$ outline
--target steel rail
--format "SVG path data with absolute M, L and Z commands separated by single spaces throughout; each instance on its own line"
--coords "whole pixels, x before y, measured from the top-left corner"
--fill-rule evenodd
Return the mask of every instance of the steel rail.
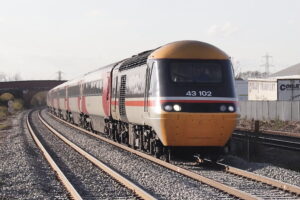
M 289 132 L 283 131 L 279 131 L 264 129 L 260 129 L 259 133 L 265 133 L 263 134 L 273 135 L 289 137 L 294 138 L 292 137 L 296 138 L 300 138 L 300 133 Z M 256 133 L 253 130 L 239 127 L 240 128 L 236 128 L 235 131 L 245 132 L 252 133 Z M 256 134 L 258 134 L 257 132 Z
M 267 177 L 260 175 L 247 171 L 243 170 L 227 165 L 217 162 L 218 163 L 215 163 L 225 169 L 223 170 L 225 171 L 232 174 L 240 176 L 256 181 L 275 187 L 279 189 L 287 191 L 293 193 L 297 195 L 300 195 L 300 187 L 293 185 L 280 181 Z M 202 160 L 200 159 L 198 160 L 202 162 L 204 161 L 211 162 L 211 161 L 206 159 Z
M 198 174 L 185 169 L 166 162 L 149 155 L 118 143 L 99 135 L 97 135 L 88 131 L 84 129 L 69 123 L 51 114 L 53 117 L 62 122 L 74 128 L 84 132 L 101 140 L 118 147 L 122 149 L 130 152 L 141 157 L 151 161 L 159 165 L 176 172 L 181 174 L 198 181 L 224 192 L 239 198 L 242 199 L 252 200 L 256 199 L 260 199 L 262 198 L 256 196 L 234 188 L 213 180 L 205 177 Z
M 277 147 L 290 150 L 299 151 L 300 149 L 300 142 L 298 141 L 284 140 L 284 138 L 277 138 L 280 137 L 289 137 L 287 138 L 291 139 L 291 137 L 279 135 L 273 135 L 263 133 L 261 134 L 254 133 L 253 136 L 250 132 L 250 134 L 246 134 L 234 132 L 233 136 L 235 139 L 239 138 L 240 140 L 247 139 L 254 139 L 256 142 L 257 143 L 270 146 Z M 299 137 L 294 139 L 298 139 L 299 141 Z
M 64 142 L 91 162 L 102 170 L 108 174 L 120 183 L 131 190 L 143 199 L 151 200 L 158 199 L 146 191 L 129 180 L 125 178 L 117 172 L 106 165 L 102 162 L 97 159 L 72 142 L 62 135 L 52 127 L 44 120 L 42 118 L 39 112 L 38 116 L 42 123 L 53 133 Z
M 81 200 L 82 198 L 79 194 L 74 187 L 66 177 L 62 171 L 60 169 L 47 151 L 37 137 L 34 131 L 33 130 L 31 125 L 29 121 L 29 114 L 28 114 L 26 122 L 28 129 L 34 141 L 37 145 L 38 147 L 41 151 L 45 158 L 48 162 L 51 167 L 57 176 L 60 181 L 64 186 L 72 198 L 77 200 Z
M 263 176 L 250 172 L 236 168 L 226 165 L 219 163 L 218 164 L 223 166 L 224 168 L 225 166 L 225 171 L 230 173 L 245 177 L 253 180 L 267 184 L 280 189 L 283 190 L 300 195 L 300 187 L 286 183 L 270 178 Z
M 279 131 L 269 130 L 261 129 L 261 132 L 265 134 L 274 135 L 278 135 L 282 136 L 291 137 L 300 138 L 300 133 L 288 132 L 283 131 Z

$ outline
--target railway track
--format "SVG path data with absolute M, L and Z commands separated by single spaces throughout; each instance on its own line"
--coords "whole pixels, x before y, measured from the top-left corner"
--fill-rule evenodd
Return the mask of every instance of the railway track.
M 158 165 L 159 165 L 205 184 L 238 198 L 243 199 L 292 199 L 299 198 L 300 192 L 300 188 L 292 185 L 275 180 L 255 174 L 228 166 L 220 165 L 218 169 L 214 168 L 210 169 L 199 165 L 195 165 L 191 168 L 183 165 L 173 164 L 167 163 L 161 160 L 155 158 L 144 153 L 130 148 L 123 145 L 110 140 L 100 135 L 95 134 L 73 125 L 66 122 L 52 115 L 55 119 L 61 122 L 66 124 L 70 127 L 85 133 L 93 137 L 95 137 L 110 144 L 114 145 L 122 149 L 130 152 L 143 158 L 151 161 Z
M 280 136 L 294 138 L 300 138 L 300 134 L 298 133 L 282 131 L 278 131 L 263 129 L 257 128 L 257 130 L 248 129 L 239 127 L 234 130 L 238 132 L 255 133 L 261 133 L 273 136 Z
M 98 158 L 111 165 L 116 169 L 120 171 L 120 173 L 125 174 L 135 182 L 137 182 L 157 197 L 157 199 L 208 199 L 206 198 L 215 199 L 224 198 L 231 199 L 231 196 L 214 188 L 210 187 L 192 179 L 182 175 L 177 172 L 166 169 L 146 159 L 142 159 L 142 158 L 126 151 L 120 151 L 120 148 L 111 145 L 105 142 L 98 142 L 93 136 L 90 138 L 85 134 L 81 132 L 79 133 L 73 129 L 67 128 L 70 129 L 70 133 L 64 133 L 64 135 L 77 142 L 79 146 L 84 146 L 79 142 L 86 143 L 88 147 L 81 147 L 87 149 L 90 147 L 89 154 L 95 154 L 104 150 L 104 154 L 99 153 Z M 107 149 L 115 151 L 108 156 Z M 85 137 L 78 140 L 78 134 L 79 134 Z M 60 126 L 62 130 L 66 127 Z M 56 130 L 59 127 L 55 126 Z M 135 176 L 141 177 L 139 179 Z M 96 145 L 92 143 L 98 143 Z M 120 157 L 116 159 L 115 157 Z
M 55 172 L 55 173 L 60 181 L 64 186 L 69 194 L 71 198 L 76 199 L 82 199 L 82 198 L 74 187 L 71 183 L 66 177 L 65 175 L 50 155 L 38 138 L 36 134 L 31 125 L 29 118 L 29 117 L 30 112 L 27 117 L 26 122 L 28 129 L 34 141 L 35 142 L 47 161 L 51 167 Z
M 300 171 L 299 161 L 300 163 L 299 151 L 300 153 L 300 138 L 298 137 L 283 135 L 260 132 L 235 131 L 232 136 L 231 145 L 232 154 L 239 155 L 237 156 L 243 157 L 249 161 L 255 161 L 262 162 L 271 163 L 275 166 L 280 166 L 287 169 L 291 169 L 295 171 Z
M 263 176 L 256 174 L 243 170 L 219 163 L 214 163 L 209 160 L 205 160 L 199 159 L 198 161 L 199 163 L 198 168 L 191 168 L 191 170 L 201 174 L 206 177 L 215 179 L 221 182 L 225 182 L 231 179 L 235 179 L 238 182 L 242 182 L 242 184 L 238 184 L 234 183 L 235 187 L 242 187 L 244 191 L 254 194 L 261 199 L 295 199 L 300 197 L 300 187 L 296 186 L 276 180 Z M 255 182 L 257 187 L 251 187 Z
M 238 139 L 249 139 L 254 141 L 258 144 L 262 144 L 268 146 L 278 148 L 295 151 L 298 152 L 300 151 L 300 140 L 299 136 L 297 137 L 285 135 L 279 135 L 278 131 L 277 133 L 273 132 L 274 134 L 271 134 L 272 132 L 264 133 L 265 132 L 255 133 L 247 131 L 235 131 L 233 134 L 234 137 Z
M 84 182 L 79 180 L 76 178 L 70 178 L 70 174 L 74 173 L 74 172 L 67 174 L 68 168 L 63 165 L 69 165 L 61 162 L 57 162 L 57 159 L 55 160 L 59 155 L 53 153 L 53 149 L 49 149 L 49 145 L 44 142 L 48 139 L 42 138 L 40 130 L 35 126 L 31 117 L 34 113 L 30 113 L 27 117 L 27 125 L 31 135 L 44 156 L 49 163 L 49 164 L 55 172 L 57 176 L 60 181 L 65 187 L 69 194 L 72 199 L 89 199 L 108 198 L 108 196 L 96 196 L 92 196 L 89 187 L 104 187 L 100 185 L 96 186 L 87 184 L 83 186 Z M 152 199 L 156 199 L 156 198 L 135 184 L 100 161 L 67 139 L 48 125 L 43 120 L 39 115 L 38 117 L 40 121 L 58 138 L 62 141 L 69 146 L 69 151 L 71 151 L 70 147 L 76 152 L 78 157 L 79 153 L 83 158 L 84 162 L 87 160 L 91 162 L 89 166 L 83 165 L 79 161 L 77 164 L 88 168 L 96 166 L 99 169 L 96 174 L 101 174 L 101 179 L 105 178 L 112 179 L 119 183 L 117 189 L 120 189 L 120 186 L 126 188 L 125 190 L 130 190 L 132 194 L 125 196 L 109 196 L 109 198 L 133 198 Z M 73 176 L 84 176 L 82 173 L 77 175 L 73 174 Z M 120 191 L 116 191 L 112 192 L 118 194 Z M 112 193 L 111 188 L 109 188 L 109 193 Z M 108 184 L 112 182 L 111 180 L 108 180 Z M 79 191 L 85 188 L 85 191 Z M 92 189 L 97 192 L 97 189 Z M 92 177 L 95 179 L 98 177 Z M 103 177 L 103 172 L 105 174 Z M 90 194 L 86 194 L 90 192 Z

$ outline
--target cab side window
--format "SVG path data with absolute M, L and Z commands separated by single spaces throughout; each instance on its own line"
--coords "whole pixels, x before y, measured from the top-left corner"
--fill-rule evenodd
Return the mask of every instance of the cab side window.
M 158 76 L 157 65 L 155 61 L 152 66 L 151 72 L 150 85 L 149 92 L 149 96 L 158 96 L 158 78 L 157 78 Z

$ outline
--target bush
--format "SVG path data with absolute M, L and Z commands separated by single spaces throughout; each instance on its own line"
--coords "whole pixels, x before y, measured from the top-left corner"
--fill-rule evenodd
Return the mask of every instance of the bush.
M 22 99 L 15 99 L 12 105 L 12 107 L 15 111 L 19 111 L 23 109 L 23 107 L 24 103 Z
M 0 106 L 0 112 L 2 112 L 7 113 L 8 111 L 6 106 Z
M 4 124 L 0 123 L 0 130 L 4 130 L 9 128 L 9 126 L 7 122 L 3 123 Z M 0 117 L 1 117 L 1 116 L 0 115 Z
M 0 106 L 0 120 L 6 119 L 6 118 L 8 114 L 8 112 L 7 107 L 3 106 Z
M 13 100 L 14 98 L 14 96 L 10 93 L 3 93 L 0 97 L 0 101 L 5 102 L 10 101 L 8 100 Z

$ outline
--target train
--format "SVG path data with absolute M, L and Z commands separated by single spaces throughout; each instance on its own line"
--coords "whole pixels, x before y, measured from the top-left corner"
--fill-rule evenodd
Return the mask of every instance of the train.
M 113 140 L 136 149 L 142 150 L 154 155 L 159 158 L 164 157 L 169 160 L 173 152 L 188 149 L 199 155 L 208 155 L 213 158 L 218 157 L 227 145 L 238 119 L 237 98 L 234 85 L 234 76 L 232 64 L 229 56 L 217 47 L 207 43 L 193 40 L 186 40 L 169 43 L 151 50 L 145 51 L 131 57 L 97 69 L 57 86 L 49 91 L 47 95 L 47 105 L 50 112 L 63 119 L 93 132 L 104 134 Z

